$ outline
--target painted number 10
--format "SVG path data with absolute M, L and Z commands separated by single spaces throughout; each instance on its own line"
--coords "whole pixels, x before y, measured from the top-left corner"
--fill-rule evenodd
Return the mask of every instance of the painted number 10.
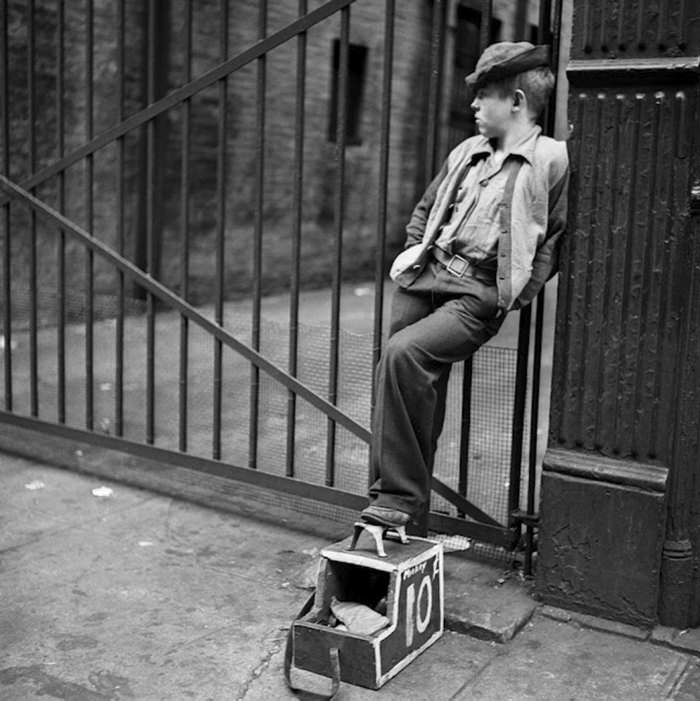
M 407 647 L 412 646 L 414 637 L 414 630 L 420 634 L 424 633 L 428 625 L 431 618 L 433 602 L 433 589 L 430 576 L 426 575 L 421 580 L 417 596 L 416 595 L 415 583 L 411 583 L 407 588 L 406 595 L 406 643 Z

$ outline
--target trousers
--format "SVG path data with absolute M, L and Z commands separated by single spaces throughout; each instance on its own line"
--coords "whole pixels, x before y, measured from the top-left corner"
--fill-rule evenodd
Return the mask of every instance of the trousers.
M 495 335 L 503 322 L 505 314 L 498 306 L 496 285 L 473 277 L 456 278 L 437 262 L 431 262 L 409 289 L 397 288 L 392 299 L 389 336 L 377 368 L 375 402 L 372 418 L 372 437 L 370 447 L 370 503 L 402 511 L 415 518 L 429 506 L 434 458 L 445 415 L 447 388 L 451 368 L 454 363 L 468 359 L 478 348 Z

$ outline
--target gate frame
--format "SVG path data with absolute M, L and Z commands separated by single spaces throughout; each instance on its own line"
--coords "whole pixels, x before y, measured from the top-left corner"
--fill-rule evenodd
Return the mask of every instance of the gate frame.
M 36 389 L 37 366 L 32 369 L 32 416 L 21 416 L 12 411 L 12 371 L 9 261 L 10 199 L 18 199 L 30 207 L 32 219 L 37 215 L 57 227 L 59 237 L 70 235 L 88 250 L 90 271 L 96 254 L 119 270 L 122 301 L 126 279 L 147 291 L 149 346 L 152 350 L 154 341 L 155 300 L 163 301 L 181 314 L 184 334 L 188 323 L 194 323 L 216 340 L 218 364 L 223 345 L 244 357 L 253 367 L 253 385 L 260 369 L 288 390 L 291 410 L 298 395 L 328 416 L 328 452 L 332 453 L 336 424 L 368 443 L 370 433 L 335 407 L 335 390 L 331 387 L 329 399 L 320 397 L 288 373 L 266 360 L 259 352 L 255 332 L 252 345 L 244 344 L 222 327 L 221 307 L 214 323 L 150 275 L 153 269 L 153 211 L 149 214 L 148 258 L 145 272 L 32 194 L 38 186 L 55 176 L 61 179 L 68 168 L 84 160 L 90 165 L 93 154 L 111 143 L 119 143 L 132 130 L 145 126 L 148 131 L 147 172 L 154 174 L 154 120 L 171 109 L 188 104 L 188 100 L 205 88 L 222 83 L 227 76 L 251 62 L 263 60 L 267 52 L 284 43 L 304 36 L 305 30 L 337 13 L 341 13 L 341 99 L 344 94 L 342 77 L 346 75 L 349 9 L 355 0 L 329 0 L 320 7 L 294 21 L 267 38 L 262 11 L 259 42 L 217 66 L 94 137 L 89 123 L 86 143 L 69 154 L 62 154 L 56 162 L 35 173 L 19 186 L 0 174 L 0 189 L 6 194 L 0 201 L 6 229 L 5 286 L 5 410 L 0 412 L 2 422 L 151 458 L 177 463 L 189 468 L 357 510 L 365 503 L 365 498 L 335 488 L 302 482 L 289 475 L 282 477 L 221 462 L 215 446 L 212 460 L 187 454 L 182 437 L 180 453 L 154 447 L 153 381 L 153 353 L 149 361 L 147 437 L 145 444 L 94 432 L 89 407 L 86 430 L 39 419 Z M 537 424 L 544 290 L 537 299 L 533 356 L 533 389 L 531 399 L 529 474 L 526 509 L 520 509 L 520 493 L 531 319 L 530 306 L 521 311 L 518 362 L 512 428 L 513 443 L 510 465 L 508 523 L 504 526 L 434 477 L 433 490 L 475 521 L 430 512 L 426 526 L 433 530 L 471 537 L 511 550 L 519 543 L 523 525 L 526 530 L 526 573 L 531 572 L 534 531 L 538 518 L 535 507 Z M 433 32 L 431 44 L 432 80 L 429 101 L 429 127 L 426 142 L 426 174 L 435 170 L 440 137 L 441 87 L 445 18 L 449 1 L 435 0 L 433 7 Z M 386 193 L 393 30 L 394 0 L 386 0 L 386 50 L 384 60 L 380 183 Z M 378 239 L 381 243 L 376 272 L 378 280 L 383 274 L 383 227 L 386 217 L 386 196 L 380 199 Z M 552 0 L 541 0 L 541 41 L 547 41 L 543 27 L 552 15 Z M 377 285 L 375 304 L 375 339 L 381 336 L 381 285 Z M 338 237 L 342 236 L 343 172 L 341 167 L 338 179 Z M 7 4 L 3 5 L 0 52 L 7 59 Z M 482 17 L 487 18 L 481 40 L 487 44 L 492 2 L 482 1 Z M 0 92 L 8 98 L 7 60 L 1 72 Z M 342 107 L 338 127 L 340 154 L 344 149 L 344 111 Z M 561 29 L 561 0 L 554 14 L 555 36 Z M 9 147 L 5 148 L 2 161 L 3 173 L 9 173 Z M 8 110 L 3 106 L 3 128 L 9 144 Z M 333 318 L 337 328 L 339 298 L 335 290 Z M 32 358 L 36 362 L 36 318 L 31 331 L 34 347 Z M 336 344 L 331 374 L 334 378 L 338 360 Z M 90 307 L 86 324 L 91 335 L 93 319 Z M 375 342 L 373 359 L 377 360 L 381 347 Z M 264 67 L 258 78 L 264 92 Z M 332 472 L 326 476 L 328 485 L 334 483 Z M 119 194 L 119 206 L 123 208 L 123 193 Z M 153 99 L 153 85 L 148 92 Z

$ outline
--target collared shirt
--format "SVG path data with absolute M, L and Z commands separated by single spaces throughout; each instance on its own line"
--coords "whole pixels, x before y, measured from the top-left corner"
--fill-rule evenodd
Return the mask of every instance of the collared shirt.
M 528 161 L 532 160 L 533 141 L 540 133 L 540 128 L 535 126 L 506 153 L 498 158 L 490 142 L 484 138 L 483 147 L 476 148 L 471 155 L 471 164 L 456 192 L 449 220 L 443 224 L 435 244 L 452 254 L 456 253 L 476 263 L 492 258 L 496 255 L 501 226 L 499 209 L 502 205 L 509 173 L 504 167 L 507 157 L 520 157 Z
M 463 213 L 458 236 L 454 241 L 460 246 L 467 237 L 479 242 L 497 241 L 497 282 L 500 306 L 505 309 L 528 304 L 555 270 L 558 242 L 565 228 L 567 203 L 568 159 L 565 144 L 541 135 L 541 129 L 535 126 L 506 155 L 500 164 L 491 163 L 491 170 L 484 161 L 492 159 L 495 150 L 484 136 L 476 136 L 464 141 L 453 150 L 417 205 L 407 227 L 406 249 L 394 262 L 390 276 L 401 285 L 408 287 L 420 272 L 430 249 L 444 232 L 444 225 L 457 192 L 475 166 L 481 163 L 486 167 L 486 183 L 474 201 Z M 516 180 L 506 188 L 511 173 Z M 470 232 L 464 225 L 476 227 Z M 479 177 L 478 169 L 472 177 Z
M 474 162 L 468 170 L 455 195 L 449 220 L 442 225 L 440 233 L 435 244 L 449 253 L 456 253 L 475 262 L 481 262 L 494 255 L 498 240 L 498 231 L 496 227 L 483 225 L 485 221 L 497 221 L 495 214 L 498 206 L 499 197 L 503 192 L 507 176 L 499 165 L 494 164 L 491 154 Z

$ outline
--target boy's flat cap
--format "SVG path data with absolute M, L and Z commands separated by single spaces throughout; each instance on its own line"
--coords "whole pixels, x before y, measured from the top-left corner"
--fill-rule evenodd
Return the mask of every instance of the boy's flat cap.
M 501 42 L 490 45 L 484 51 L 477 62 L 474 72 L 467 76 L 465 80 L 468 86 L 476 90 L 482 87 L 488 82 L 497 81 L 542 66 L 549 66 L 549 45 L 534 45 L 529 42 L 522 42 Z

